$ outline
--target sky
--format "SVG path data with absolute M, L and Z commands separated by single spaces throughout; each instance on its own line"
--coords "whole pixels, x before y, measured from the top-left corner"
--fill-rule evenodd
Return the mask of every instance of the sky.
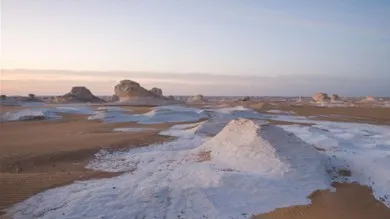
M 1 0 L 1 93 L 22 95 L 33 92 L 37 94 L 62 94 L 70 90 L 71 86 L 82 85 L 89 86 L 95 94 L 112 94 L 114 85 L 121 79 L 136 80 L 146 87 L 160 86 L 167 94 L 244 95 L 297 95 L 310 96 L 314 92 L 320 91 L 351 96 L 390 96 L 390 75 L 390 0 L 361 1 L 357 0 L 322 0 L 273 1 L 261 0 L 197 0 L 189 1 L 154 0 Z

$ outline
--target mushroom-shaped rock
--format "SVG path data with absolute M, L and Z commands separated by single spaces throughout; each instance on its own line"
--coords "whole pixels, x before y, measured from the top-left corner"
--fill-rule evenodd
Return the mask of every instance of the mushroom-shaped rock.
M 312 95 L 313 100 L 317 102 L 325 102 L 330 101 L 330 97 L 325 93 L 316 93 L 313 97 Z
M 149 91 L 159 96 L 163 96 L 163 92 L 162 89 L 154 87 L 155 88 L 153 88 Z

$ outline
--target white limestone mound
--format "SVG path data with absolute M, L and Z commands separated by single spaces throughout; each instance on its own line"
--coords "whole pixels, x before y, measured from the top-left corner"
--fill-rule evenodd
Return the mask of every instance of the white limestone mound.
M 269 125 L 264 125 L 264 122 L 245 119 L 232 120 L 227 126 L 212 139 L 200 146 L 197 150 L 206 151 L 210 151 L 211 158 L 212 162 L 225 169 L 229 169 L 233 171 L 267 174 L 282 176 L 286 174 L 295 174 L 302 175 L 302 180 L 306 180 L 311 181 L 310 177 L 317 178 L 325 178 L 326 174 L 323 158 L 315 149 L 292 134 L 286 132 L 281 128 Z
M 113 178 L 78 182 L 38 194 L 7 210 L 7 216 L 14 218 L 81 218 L 215 218 L 226 219 L 231 218 L 244 219 L 253 214 L 265 213 L 277 208 L 299 205 L 310 204 L 308 197 L 312 192 L 321 189 L 328 189 L 330 185 L 329 178 L 326 174 L 321 155 L 316 150 L 293 135 L 273 126 L 263 126 L 262 123 L 244 119 L 232 121 L 213 138 L 202 137 L 197 134 L 189 139 L 180 137 L 173 141 L 129 150 L 109 153 L 103 151 L 96 156 L 96 161 L 88 167 L 114 172 L 125 171 L 122 175 Z M 199 152 L 210 152 L 210 159 L 199 159 Z M 188 124 L 176 129 L 191 128 Z

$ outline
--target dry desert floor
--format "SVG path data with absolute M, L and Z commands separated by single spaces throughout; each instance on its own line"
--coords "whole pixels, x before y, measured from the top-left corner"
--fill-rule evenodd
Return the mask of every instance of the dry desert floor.
M 173 124 L 142 125 L 134 123 L 106 123 L 86 120 L 86 115 L 71 115 L 67 114 L 61 120 L 49 121 L 27 121 L 0 123 L 0 211 L 9 207 L 47 189 L 69 184 L 76 180 L 84 180 L 94 178 L 111 177 L 119 174 L 117 173 L 98 172 L 84 168 L 85 166 L 101 148 L 110 148 L 114 150 L 119 148 L 138 147 L 158 142 L 167 141 L 172 138 L 158 135 L 159 131 L 169 128 Z M 373 197 L 370 188 L 356 184 L 347 184 L 335 183 L 336 192 L 322 191 L 316 191 L 310 197 L 312 204 L 305 206 L 296 206 L 278 209 L 262 215 L 254 216 L 254 218 L 277 219 L 384 219 L 390 219 L 390 209 Z M 245 105 L 261 112 L 272 110 L 293 111 L 296 115 L 313 116 L 319 119 L 335 121 L 348 121 L 386 125 L 390 125 L 390 110 L 385 108 L 355 107 L 338 107 L 330 108 L 311 106 L 292 106 L 287 104 L 257 103 L 250 102 Z M 112 132 L 112 129 L 121 127 L 151 127 L 156 130 L 143 132 Z M 1 107 L 2 113 L 21 109 L 21 107 Z M 151 109 L 147 107 L 132 107 L 133 111 L 140 112 L 146 112 Z

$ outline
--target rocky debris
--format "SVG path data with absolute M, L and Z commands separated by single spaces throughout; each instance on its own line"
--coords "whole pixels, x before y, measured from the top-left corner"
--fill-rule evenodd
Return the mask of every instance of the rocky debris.
M 325 93 L 316 93 L 313 97 L 312 95 L 313 100 L 317 102 L 327 102 L 331 100 L 331 98 Z
M 332 94 L 329 96 L 330 100 L 334 102 L 335 101 L 341 101 L 341 97 L 340 99 L 339 95 L 335 94 Z
M 81 86 L 77 87 L 73 87 L 70 92 L 62 96 L 59 96 L 55 98 L 55 102 L 87 102 L 98 103 L 105 102 L 105 101 L 93 95 L 91 91 L 85 87 Z
M 155 88 L 153 88 L 150 90 L 149 91 L 159 96 L 163 96 L 163 92 L 162 89 L 154 87 Z

